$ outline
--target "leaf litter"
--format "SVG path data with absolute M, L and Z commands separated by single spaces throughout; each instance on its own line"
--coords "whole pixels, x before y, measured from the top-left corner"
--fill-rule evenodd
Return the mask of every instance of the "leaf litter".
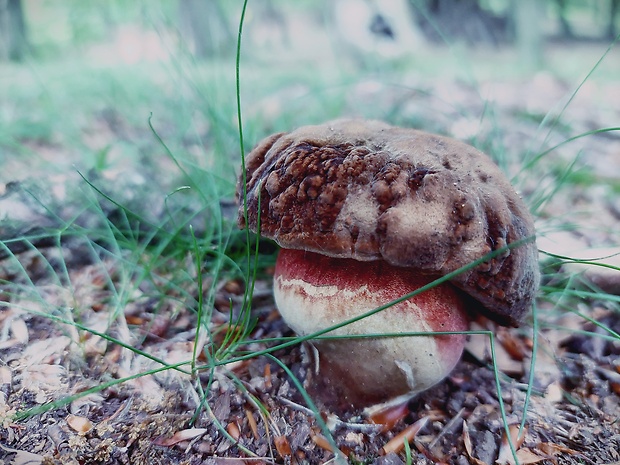
M 531 331 L 499 328 L 481 319 L 475 328 L 495 332 L 495 359 L 500 375 L 501 397 L 497 393 L 489 340 L 483 335 L 472 335 L 462 361 L 445 381 L 414 399 L 383 427 L 356 411 L 338 417 L 319 404 L 320 415 L 329 428 L 330 439 L 284 369 L 265 356 L 239 360 L 190 377 L 187 364 L 144 376 L 139 375 L 162 367 L 160 359 L 171 365 L 191 360 L 195 345 L 196 312 L 183 302 L 183 294 L 196 295 L 195 282 L 167 291 L 169 299 L 152 298 L 153 282 L 129 287 L 114 257 L 96 259 L 81 242 L 69 239 L 59 244 L 41 240 L 37 227 L 16 230 L 33 235 L 30 244 L 13 242 L 0 265 L 2 288 L 0 318 L 0 457 L 8 463 L 204 464 L 341 463 L 344 456 L 352 463 L 403 464 L 408 453 L 416 464 L 489 464 L 525 464 L 612 464 L 620 462 L 620 350 L 617 300 L 591 292 L 597 281 L 587 276 L 574 287 L 586 293 L 583 298 L 565 297 L 570 311 L 559 311 L 554 299 L 540 299 L 538 312 L 541 317 L 535 373 L 530 373 L 534 342 Z M 562 233 L 562 240 L 578 241 L 580 250 L 615 240 L 603 232 L 617 226 L 617 213 L 603 191 L 589 188 L 577 188 L 546 205 L 542 215 L 563 216 L 577 204 L 587 213 L 578 218 L 587 228 Z M 253 305 L 254 326 L 249 340 L 279 339 L 293 335 L 280 319 L 270 297 L 270 281 L 267 275 L 258 280 Z M 211 326 L 214 342 L 219 342 L 242 305 L 243 283 L 224 277 L 216 283 Z M 312 346 L 306 343 L 273 353 L 306 386 L 316 375 Z M 16 193 L 20 186 L 12 186 L 3 197 L 3 209 L 18 209 L 21 225 L 53 226 L 53 220 Z M 555 262 L 542 261 L 553 269 L 542 284 L 559 284 L 580 275 Z M 604 146 L 604 154 L 612 151 L 609 138 L 593 138 L 595 147 Z M 267 342 L 248 343 L 240 349 L 255 351 L 269 347 Z M 175 270 L 161 271 L 161 282 L 175 282 Z M 4 241 L 21 235 L 0 227 Z M 117 289 L 130 289 L 120 306 Z M 101 217 L 84 219 L 86 225 L 100 224 Z M 554 249 L 554 253 L 570 255 L 574 248 Z M 201 336 L 197 353 L 210 341 Z M 114 342 L 120 341 L 141 351 L 130 350 Z M 63 268 L 67 267 L 69 279 L 62 282 Z M 504 406 L 509 442 L 500 406 Z M 70 204 L 61 202 L 65 218 Z M 108 218 L 115 213 L 113 208 L 103 211 Z M 208 366 L 204 353 L 197 362 Z M 32 408 L 33 416 L 18 416 Z M 532 130 L 518 126 L 514 132 Z M 526 394 L 531 379 L 531 397 Z

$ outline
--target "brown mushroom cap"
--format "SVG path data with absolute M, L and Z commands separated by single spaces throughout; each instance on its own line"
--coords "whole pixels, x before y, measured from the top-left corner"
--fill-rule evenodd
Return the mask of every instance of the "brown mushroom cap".
M 260 235 L 273 239 L 283 248 L 306 250 L 333 257 L 350 258 L 360 261 L 384 260 L 394 266 L 414 268 L 430 275 L 446 275 L 494 251 L 535 234 L 532 218 L 526 206 L 504 175 L 489 157 L 467 144 L 448 138 L 416 130 L 394 127 L 378 121 L 339 120 L 320 125 L 303 127 L 291 132 L 272 135 L 261 142 L 246 158 L 248 225 L 255 232 L 257 228 L 260 201 Z M 539 276 L 536 244 L 532 241 L 505 251 L 486 262 L 453 278 L 452 283 L 480 302 L 490 317 L 504 325 L 517 325 L 528 312 L 537 289 Z M 239 211 L 239 225 L 245 228 L 243 201 Z

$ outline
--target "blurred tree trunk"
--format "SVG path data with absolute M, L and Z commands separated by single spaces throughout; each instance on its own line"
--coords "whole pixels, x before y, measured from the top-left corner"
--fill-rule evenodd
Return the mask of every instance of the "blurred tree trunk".
M 224 9 L 222 0 L 181 0 L 179 4 L 179 14 L 181 25 L 181 33 L 191 47 L 194 54 L 197 58 L 203 58 L 222 55 L 230 51 L 235 43 L 233 34 Z
M 27 33 L 26 24 L 21 0 L 0 0 L 0 58 L 15 61 L 20 61 L 24 59 L 28 48 Z
M 516 43 L 520 59 L 523 66 L 531 70 L 539 69 L 543 63 L 543 36 L 542 29 L 543 3 L 538 0 L 513 0 L 512 6 L 514 13 Z
M 620 10 L 620 0 L 611 0 L 610 9 L 610 16 L 607 31 L 607 36 L 610 40 L 614 40 L 618 33 L 615 26 L 615 19 L 617 15 Z
M 558 13 L 560 23 L 561 33 L 563 37 L 568 38 L 572 38 L 573 34 L 572 29 L 568 21 L 566 12 L 567 8 L 566 0 L 556 0 L 556 5 Z

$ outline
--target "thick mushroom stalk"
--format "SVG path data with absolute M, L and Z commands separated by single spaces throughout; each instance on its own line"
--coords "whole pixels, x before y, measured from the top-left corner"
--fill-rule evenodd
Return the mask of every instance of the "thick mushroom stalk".
M 382 261 L 362 262 L 351 259 L 339 259 L 297 250 L 282 249 L 278 258 L 274 279 L 274 295 L 279 311 L 292 329 L 300 335 L 307 335 L 360 316 L 419 288 L 434 280 L 432 276 L 426 276 L 409 269 L 392 266 Z M 359 407 L 403 396 L 409 397 L 434 385 L 446 377 L 460 359 L 465 341 L 465 334 L 364 338 L 314 341 L 320 352 L 321 379 L 337 379 L 338 383 L 331 383 L 330 398 L 337 398 L 342 407 Z M 332 331 L 328 335 L 390 334 L 408 332 L 456 332 L 468 330 L 468 320 L 462 296 L 452 285 L 446 283 L 432 288 L 382 311 Z

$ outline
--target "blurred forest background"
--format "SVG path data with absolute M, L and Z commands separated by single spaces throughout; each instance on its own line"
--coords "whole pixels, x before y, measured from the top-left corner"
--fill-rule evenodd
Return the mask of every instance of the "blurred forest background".
M 372 118 L 450 135 L 468 141 L 497 158 L 512 159 L 512 174 L 517 173 L 524 153 L 567 140 L 580 132 L 615 125 L 620 105 L 620 52 L 614 45 L 620 28 L 619 0 L 260 0 L 249 0 L 244 22 L 241 52 L 241 97 L 246 152 L 267 134 L 341 117 Z M 78 171 L 91 180 L 101 178 L 114 186 L 112 196 L 122 202 L 155 195 L 160 206 L 162 195 L 187 182 L 175 164 L 180 163 L 206 179 L 217 178 L 215 196 L 232 198 L 240 161 L 235 78 L 237 39 L 243 0 L 62 1 L 50 0 L 0 0 L 0 182 L 0 195 L 8 194 L 14 183 L 39 178 L 54 185 L 55 204 L 84 197 L 59 186 L 81 184 Z M 595 173 L 584 177 L 620 178 L 620 162 L 612 156 L 613 146 L 601 138 L 581 138 L 582 145 L 567 153 L 565 162 L 586 145 L 584 161 Z M 539 126 L 556 118 L 560 115 L 546 136 Z M 0 209 L 2 216 L 20 217 L 7 207 Z
M 437 80 L 468 82 L 475 86 L 487 80 L 559 79 L 562 85 L 528 94 L 538 119 L 590 71 L 620 30 L 619 0 L 298 0 L 249 0 L 245 24 L 242 54 L 242 91 L 250 148 L 264 133 L 347 115 L 377 118 L 450 133 L 443 123 L 427 124 L 441 118 L 442 109 L 413 118 L 403 117 L 403 106 L 421 93 L 432 94 Z M 43 160 L 55 160 L 50 169 L 66 172 L 66 166 L 101 169 L 118 157 L 144 159 L 150 150 L 140 143 L 146 138 L 153 142 L 146 123 L 149 113 L 165 140 L 204 160 L 215 152 L 225 157 L 207 167 L 229 173 L 238 162 L 234 62 L 242 0 L 177 0 L 84 2 L 80 0 L 0 0 L 0 159 L 6 167 L 0 175 L 7 182 L 19 177 L 15 155 Z M 596 76 L 610 83 L 620 74 L 620 61 L 616 50 Z M 587 96 L 593 105 L 614 106 L 615 96 L 606 88 Z M 512 91 L 502 92 L 514 100 L 522 99 Z M 459 97 L 439 95 L 447 101 L 459 101 Z
M 550 41 L 575 41 L 613 40 L 618 33 L 619 0 L 387 0 L 331 0 L 286 2 L 275 0 L 251 0 L 250 5 L 255 15 L 253 28 L 265 27 L 286 46 L 293 33 L 289 13 L 296 10 L 317 29 L 334 20 L 342 33 L 358 28 L 357 34 L 349 38 L 351 42 L 371 33 L 384 40 L 398 42 L 403 49 L 414 47 L 424 41 L 438 42 L 459 40 L 466 43 L 492 46 L 515 45 L 531 60 L 540 60 L 543 46 Z M 3 60 L 22 61 L 27 58 L 52 59 L 59 54 L 66 53 L 68 45 L 80 47 L 118 37 L 118 29 L 129 24 L 139 25 L 151 21 L 151 9 L 163 11 L 168 19 L 168 33 L 179 34 L 190 44 L 196 57 L 205 58 L 229 54 L 234 49 L 238 2 L 222 0 L 173 0 L 161 2 L 83 2 L 76 0 L 63 2 L 40 0 L 1 0 L 0 5 L 0 56 Z

